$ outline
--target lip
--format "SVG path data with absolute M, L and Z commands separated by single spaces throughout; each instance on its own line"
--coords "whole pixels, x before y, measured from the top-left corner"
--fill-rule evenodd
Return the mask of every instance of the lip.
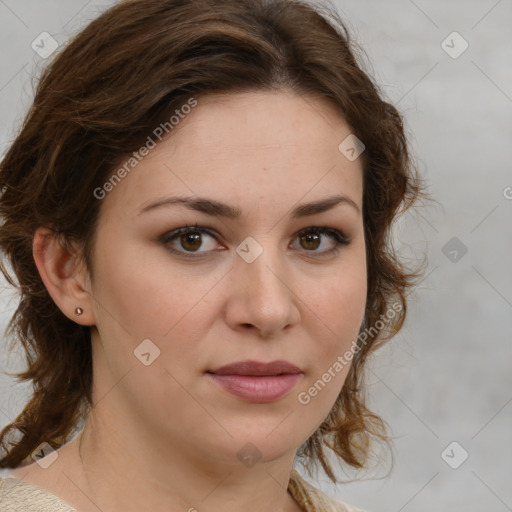
M 208 376 L 226 391 L 235 396 L 251 402 L 264 403 L 275 401 L 288 393 L 302 377 L 302 370 L 289 362 L 280 360 L 267 363 L 252 361 L 244 361 L 224 366 L 215 370 L 206 372 Z
M 278 360 L 267 363 L 249 360 L 226 365 L 214 370 L 210 370 L 208 373 L 212 373 L 218 375 L 233 375 L 256 376 L 275 376 L 281 374 L 295 374 L 302 373 L 301 369 L 285 360 Z

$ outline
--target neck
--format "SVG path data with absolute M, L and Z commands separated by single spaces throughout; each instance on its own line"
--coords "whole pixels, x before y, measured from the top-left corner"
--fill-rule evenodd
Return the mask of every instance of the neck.
M 202 458 L 195 456 L 179 446 L 165 445 L 154 437 L 150 440 L 131 424 L 129 428 L 109 428 L 92 411 L 81 434 L 73 441 L 75 456 L 78 462 L 80 487 L 89 500 L 102 510 L 121 511 L 149 510 L 201 512 L 212 512 L 220 510 L 231 512 L 243 510 L 249 512 L 293 512 L 302 510 L 287 491 L 294 453 L 290 453 L 278 460 L 247 467 L 242 464 L 229 464 L 217 461 L 212 457 Z

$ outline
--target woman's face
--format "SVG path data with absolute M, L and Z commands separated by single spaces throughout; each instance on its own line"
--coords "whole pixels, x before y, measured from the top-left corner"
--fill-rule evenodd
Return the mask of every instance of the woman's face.
M 239 464 L 247 452 L 267 461 L 294 453 L 327 416 L 341 389 L 350 365 L 338 363 L 359 333 L 366 303 L 367 281 L 362 209 L 363 177 L 360 159 L 347 159 L 338 147 L 352 133 L 344 121 L 323 101 L 282 91 L 206 96 L 174 127 L 171 137 L 155 146 L 102 200 L 94 254 L 94 277 L 91 290 L 96 329 L 92 328 L 94 353 L 94 377 L 96 400 L 119 434 L 125 430 L 155 444 L 161 454 L 180 454 L 218 462 Z M 279 360 L 289 362 L 300 370 L 299 374 L 274 376 L 287 368 L 279 366 L 264 372 L 273 376 L 249 376 L 251 368 L 241 366 L 242 376 L 211 374 L 225 365 L 247 361 L 267 363 Z M 338 198 L 323 207 L 304 206 L 334 198 Z M 348 244 L 337 243 L 337 237 L 349 239 Z M 188 235 L 176 231 L 190 226 Z

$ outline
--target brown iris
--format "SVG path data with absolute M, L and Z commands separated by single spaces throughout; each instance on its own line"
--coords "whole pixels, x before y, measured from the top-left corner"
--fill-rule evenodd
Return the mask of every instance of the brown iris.
M 191 251 L 195 251 L 200 248 L 202 242 L 201 238 L 201 234 L 198 233 L 194 234 L 190 234 L 181 235 L 180 240 L 183 248 Z M 189 244 L 190 241 L 190 246 Z
M 304 234 L 300 236 L 301 242 L 305 242 L 307 244 L 302 246 L 306 249 L 317 249 L 319 245 L 320 236 L 318 234 L 312 233 L 314 234 Z M 312 242 L 314 246 L 308 246 L 308 244 L 311 244 Z
M 202 235 L 201 233 L 188 233 L 180 236 L 181 246 L 188 251 L 197 251 L 200 247 L 202 243 L 201 239 Z M 301 243 L 304 248 L 308 250 L 314 250 L 318 248 L 320 244 L 320 235 L 315 233 L 309 233 L 300 235 Z

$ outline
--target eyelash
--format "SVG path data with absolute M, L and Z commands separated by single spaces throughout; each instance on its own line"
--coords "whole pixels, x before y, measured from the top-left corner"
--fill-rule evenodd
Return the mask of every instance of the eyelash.
M 331 236 L 335 243 L 335 247 L 329 250 L 316 253 L 316 251 L 309 251 L 305 250 L 305 252 L 314 254 L 314 257 L 321 257 L 336 254 L 341 250 L 343 246 L 348 246 L 351 241 L 338 230 L 323 226 L 311 226 L 313 227 L 303 229 L 294 236 L 299 237 L 305 234 L 318 234 Z M 208 228 L 200 227 L 196 224 L 196 227 L 184 227 L 165 234 L 160 239 L 161 243 L 167 245 L 172 241 L 183 235 L 192 234 L 206 234 L 216 239 L 217 238 L 214 232 Z M 189 258 L 200 258 L 211 251 L 207 251 L 200 253 L 196 253 L 177 250 L 172 247 L 167 246 L 167 249 L 172 253 Z

